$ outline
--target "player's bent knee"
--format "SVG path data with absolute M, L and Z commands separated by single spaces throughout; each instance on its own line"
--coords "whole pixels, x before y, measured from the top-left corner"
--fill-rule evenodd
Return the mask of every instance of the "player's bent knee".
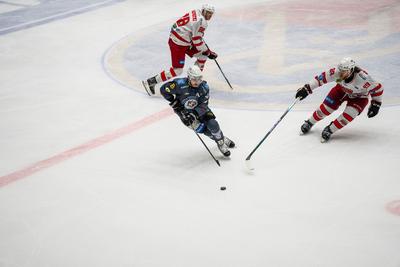
M 174 71 L 176 75 L 177 76 L 181 75 L 183 72 L 183 68 L 174 68 Z
M 347 106 L 344 111 L 344 112 L 348 114 L 353 118 L 357 117 L 361 112 L 355 107 L 351 106 Z
M 207 123 L 207 128 L 212 132 L 218 132 L 220 129 L 218 122 L 214 119 L 210 119 L 212 120 L 208 120 Z

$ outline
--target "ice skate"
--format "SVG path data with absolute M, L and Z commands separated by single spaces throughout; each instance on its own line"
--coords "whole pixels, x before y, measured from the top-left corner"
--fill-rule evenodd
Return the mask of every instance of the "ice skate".
M 142 81 L 142 83 L 145 89 L 149 96 L 154 95 L 155 93 L 155 86 L 157 83 L 156 77 L 152 77 L 146 80 L 147 81 Z
M 300 135 L 304 135 L 308 133 L 312 127 L 314 125 L 308 120 L 307 120 L 302 124 L 301 128 Z
M 222 154 L 226 157 L 229 157 L 231 153 L 230 152 L 228 148 L 228 146 L 224 141 L 224 139 L 220 139 L 222 140 L 217 141 L 218 148 Z
M 228 146 L 226 147 L 233 148 L 235 147 L 235 143 L 231 140 L 225 136 L 224 139 L 224 143 Z
M 326 126 L 322 132 L 321 135 L 321 143 L 325 143 L 325 142 L 329 141 L 330 138 L 332 134 L 332 132 L 330 128 L 331 123 L 330 125 Z

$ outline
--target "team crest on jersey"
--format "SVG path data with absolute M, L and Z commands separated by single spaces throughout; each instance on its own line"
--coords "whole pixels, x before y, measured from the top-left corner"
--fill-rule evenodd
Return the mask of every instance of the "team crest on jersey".
M 195 99 L 191 99 L 187 100 L 184 104 L 184 107 L 187 109 L 194 109 L 198 104 L 197 100 Z

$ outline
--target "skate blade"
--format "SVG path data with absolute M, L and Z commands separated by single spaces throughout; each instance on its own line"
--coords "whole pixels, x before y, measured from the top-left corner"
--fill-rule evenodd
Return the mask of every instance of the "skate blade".
M 327 140 L 323 138 L 322 137 L 320 141 L 322 142 L 320 143 L 325 143 L 329 141 L 330 140 Z
M 146 82 L 144 81 L 142 81 L 143 86 L 145 89 L 145 90 L 149 96 L 151 96 L 150 91 L 149 93 L 150 88 L 148 88 Z

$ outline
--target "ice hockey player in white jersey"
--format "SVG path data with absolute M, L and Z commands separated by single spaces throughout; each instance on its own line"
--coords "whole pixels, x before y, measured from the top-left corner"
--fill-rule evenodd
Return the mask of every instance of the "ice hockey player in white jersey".
M 170 49 L 172 65 L 168 70 L 163 70 L 161 73 L 142 82 L 148 94 L 155 94 L 155 85 L 161 82 L 164 82 L 172 78 L 182 74 L 185 61 L 185 55 L 197 58 L 196 64 L 202 71 L 206 62 L 207 58 L 212 59 L 217 59 L 217 54 L 209 49 L 203 39 L 204 33 L 208 26 L 208 22 L 215 12 L 215 8 L 208 4 L 203 5 L 201 10 L 193 10 L 187 13 L 175 22 L 171 28 L 169 40 L 168 42 Z
M 346 107 L 341 115 L 324 128 L 321 135 L 321 142 L 325 142 L 329 140 L 332 134 L 345 126 L 352 121 L 359 115 L 360 115 L 369 102 L 369 96 L 371 96 L 371 103 L 368 109 L 367 117 L 372 118 L 378 114 L 382 101 L 383 88 L 381 84 L 372 79 L 370 75 L 364 70 L 357 66 L 353 59 L 347 57 L 342 59 L 336 68 L 331 68 L 328 72 L 323 72 L 301 88 L 297 90 L 295 97 L 303 100 L 317 88 L 329 82 L 336 82 L 336 86 L 332 88 L 319 108 L 313 112 L 312 116 L 301 125 L 301 133 L 305 134 L 309 132 L 313 125 L 338 109 L 343 102 L 347 102 Z

